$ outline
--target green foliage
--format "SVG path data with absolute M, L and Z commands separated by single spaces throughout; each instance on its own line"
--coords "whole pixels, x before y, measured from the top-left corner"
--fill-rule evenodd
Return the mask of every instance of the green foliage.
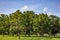
M 55 36 L 57 33 L 60 33 L 60 18 L 54 15 L 52 15 L 48 16 L 48 15 L 43 13 L 39 14 L 36 14 L 32 11 L 24 11 L 23 13 L 18 10 L 17 11 L 9 15 L 1 14 L 0 15 L 1 15 L 0 18 L 0 34 L 9 34 L 7 35 L 13 34 L 14 36 L 14 34 L 18 35 L 22 34 L 25 35 L 29 35 L 29 36 L 33 34 L 35 35 L 39 35 L 43 36 L 44 34 L 53 35 Z

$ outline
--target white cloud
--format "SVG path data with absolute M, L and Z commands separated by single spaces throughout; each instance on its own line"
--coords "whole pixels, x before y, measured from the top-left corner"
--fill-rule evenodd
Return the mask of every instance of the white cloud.
M 44 13 L 47 13 L 48 16 L 53 15 L 59 16 L 60 18 L 60 13 L 55 13 L 51 10 L 46 7 L 44 7 L 43 10 Z M 60 6 L 56 6 L 59 8 L 60 8 Z
M 52 15 L 55 14 L 51 11 L 53 10 L 51 10 L 46 7 L 44 9 L 43 7 L 43 12 L 49 14 L 47 15 Z
M 24 12 L 22 11 L 27 11 L 28 9 L 28 11 L 32 10 L 31 7 L 30 7 L 26 5 L 22 7 L 21 6 L 20 11 Z
M 27 8 L 28 10 L 28 6 L 24 6 L 25 11 Z
M 48 15 L 53 15 L 55 13 L 51 12 L 47 12 Z
M 28 5 L 30 6 L 26 5 L 25 5 L 20 8 L 20 12 L 21 10 L 23 12 L 28 10 L 29 11 L 37 11 L 37 10 L 40 6 L 42 4 L 36 4 L 34 5 Z
M 6 8 L 5 10 L 1 11 L 0 10 L 0 14 L 7 14 L 8 15 L 15 12 L 17 9 L 12 9 L 14 8 L 8 9 Z
M 33 4 L 31 5 L 25 5 L 21 7 L 21 6 L 17 8 L 6 8 L 4 9 L 0 8 L 1 12 L 0 10 L 0 15 L 2 13 L 10 15 L 8 14 L 10 14 L 16 11 L 16 10 L 20 10 L 21 12 L 28 11 L 33 11 L 37 13 L 35 14 L 39 13 L 37 12 L 39 7 L 40 7 L 41 4 Z
M 44 9 L 43 7 L 43 12 L 45 12 L 49 9 L 45 7 Z
M 27 11 L 28 10 L 28 6 L 24 6 L 19 9 L 22 11 Z

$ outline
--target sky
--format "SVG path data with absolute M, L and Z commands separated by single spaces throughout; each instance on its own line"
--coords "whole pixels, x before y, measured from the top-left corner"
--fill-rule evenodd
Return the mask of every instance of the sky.
M 47 13 L 49 15 L 55 15 L 60 17 L 60 0 L 0 0 L 0 15 L 1 13 L 6 14 L 10 14 L 16 11 L 16 10 L 20 10 L 22 12 L 29 10 L 29 11 L 33 11 L 37 14 L 42 13 Z

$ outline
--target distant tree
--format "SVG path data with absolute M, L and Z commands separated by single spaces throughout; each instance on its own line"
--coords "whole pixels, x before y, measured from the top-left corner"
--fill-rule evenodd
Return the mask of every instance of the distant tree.
M 2 14 L 0 14 L 0 34 L 3 35 L 7 35 L 5 34 L 9 35 L 13 34 L 11 35 L 15 35 L 19 36 L 19 40 L 20 39 L 20 35 L 29 35 L 27 36 L 33 35 L 37 35 L 44 36 L 44 34 L 47 34 L 55 36 L 57 33 L 60 33 L 60 18 L 58 16 L 52 15 L 48 16 L 48 15 L 43 13 L 37 14 L 36 14 L 32 11 L 26 11 L 22 12 L 24 13 L 20 12 L 20 10 L 15 10 L 17 11 L 8 15 Z
M 29 35 L 32 34 L 33 30 L 32 26 L 33 28 L 33 24 L 34 12 L 32 11 L 26 11 L 24 12 L 24 16 L 25 20 L 24 18 L 25 22 L 25 34 Z
M 49 16 L 50 20 L 50 26 L 51 34 L 55 36 L 55 34 L 59 33 L 58 32 L 59 22 L 59 17 L 52 15 Z

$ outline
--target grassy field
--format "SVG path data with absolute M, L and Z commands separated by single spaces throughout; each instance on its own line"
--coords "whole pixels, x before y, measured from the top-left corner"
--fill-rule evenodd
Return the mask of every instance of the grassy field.
M 56 38 L 44 37 L 20 37 L 20 40 L 60 40 L 60 38 Z M 19 40 L 19 37 L 15 36 L 4 36 L 0 35 L 0 40 Z

